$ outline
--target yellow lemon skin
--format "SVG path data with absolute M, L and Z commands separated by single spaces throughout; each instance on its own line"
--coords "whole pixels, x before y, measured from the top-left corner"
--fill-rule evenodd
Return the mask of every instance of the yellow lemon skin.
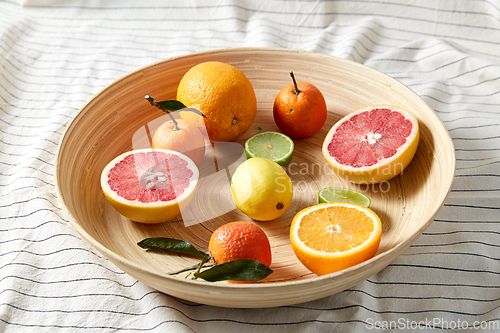
M 233 199 L 238 209 L 246 215 L 255 220 L 262 221 L 268 221 L 273 220 L 279 217 L 288 209 L 291 204 L 293 196 L 293 185 L 289 177 L 283 168 L 277 163 L 268 159 L 256 157 L 248 160 L 241 164 L 236 170 L 231 179 L 231 190 Z

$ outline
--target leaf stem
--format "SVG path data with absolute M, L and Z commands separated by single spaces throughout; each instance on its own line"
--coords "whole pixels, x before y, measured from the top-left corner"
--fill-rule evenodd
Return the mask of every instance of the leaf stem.
M 208 254 L 210 253 L 206 253 L 201 261 L 198 265 L 197 269 L 192 279 L 196 279 L 196 274 L 200 274 L 199 273 L 201 269 L 207 261 L 209 261 L 212 257 Z
M 191 270 L 193 270 L 203 268 L 210 267 L 215 265 L 215 263 L 211 263 L 203 265 L 202 264 L 201 268 L 199 263 L 192 266 L 181 269 L 176 271 L 169 272 L 165 273 L 169 275 L 174 275 Z
M 301 92 L 298 87 L 296 80 L 294 76 L 293 71 L 292 72 L 291 70 L 290 75 L 292 78 L 294 86 L 294 90 L 293 93 L 297 95 Z
M 148 95 L 145 96 L 145 97 L 150 103 L 152 105 L 167 113 L 171 118 L 174 124 L 174 126 L 173 130 L 175 131 L 179 131 L 180 129 L 177 122 L 174 118 L 169 110 L 166 110 L 162 108 L 154 98 Z

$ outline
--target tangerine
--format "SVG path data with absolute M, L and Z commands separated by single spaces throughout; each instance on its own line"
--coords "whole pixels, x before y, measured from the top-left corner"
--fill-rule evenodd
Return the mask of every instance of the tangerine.
M 273 114 L 275 122 L 279 129 L 286 135 L 297 138 L 303 138 L 311 136 L 320 130 L 326 121 L 327 115 L 327 107 L 324 97 L 318 88 L 311 84 L 304 82 L 297 83 L 292 71 L 290 74 L 293 80 L 293 83 L 283 88 L 278 94 L 275 99 L 273 107 Z
M 185 73 L 178 86 L 176 99 L 188 107 L 201 111 L 205 117 L 201 117 L 191 112 L 179 111 L 182 118 L 192 122 L 198 126 L 202 132 L 206 132 L 211 141 L 232 141 L 247 131 L 256 116 L 257 102 L 253 86 L 245 74 L 235 67 L 225 63 L 214 61 L 208 61 L 194 66 Z
M 202 133 L 197 126 L 183 119 L 177 119 L 174 124 L 173 120 L 167 121 L 160 125 L 155 132 L 152 141 L 152 148 L 167 149 L 177 151 L 187 156 L 197 165 L 199 165 L 205 156 L 205 139 Z
M 269 267 L 272 261 L 271 247 L 268 237 L 262 229 L 254 223 L 241 221 L 227 223 L 219 227 L 212 233 L 209 244 L 209 252 L 213 257 L 216 264 L 221 264 L 230 261 L 240 259 L 248 259 L 258 261 Z

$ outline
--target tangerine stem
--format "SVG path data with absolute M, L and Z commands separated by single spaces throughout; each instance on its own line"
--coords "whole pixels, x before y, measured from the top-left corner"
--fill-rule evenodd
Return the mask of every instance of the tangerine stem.
M 174 126 L 173 130 L 175 131 L 179 131 L 180 129 L 177 122 L 174 118 L 169 110 L 166 110 L 161 107 L 154 98 L 148 95 L 145 96 L 145 97 L 150 103 L 152 105 L 167 113 L 170 117 L 174 124 Z
M 290 77 L 291 75 L 293 82 L 295 91 L 294 89 L 293 93 L 297 95 L 300 93 L 300 89 L 299 91 L 298 86 L 296 80 L 294 76 L 293 71 L 290 72 Z

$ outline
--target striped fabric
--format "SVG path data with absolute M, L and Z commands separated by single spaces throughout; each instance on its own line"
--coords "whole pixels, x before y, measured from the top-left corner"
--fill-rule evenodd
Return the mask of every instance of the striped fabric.
M 500 2 L 496 0 L 420 0 L 283 1 L 273 0 L 243 1 L 220 0 L 214 1 L 79 1 L 5 0 L 0 5 L 0 332 L 334 332 L 386 331 L 387 327 L 414 331 L 427 329 L 460 331 L 466 327 L 485 332 L 500 332 Z M 452 136 L 457 156 L 457 172 L 451 193 L 441 213 L 415 244 L 387 268 L 357 286 L 335 295 L 304 304 L 267 309 L 227 309 L 191 303 L 156 291 L 130 277 L 112 264 L 80 237 L 67 221 L 58 203 L 54 180 L 55 157 L 59 141 L 70 120 L 93 95 L 127 73 L 164 59 L 200 51 L 235 47 L 274 47 L 309 50 L 353 60 L 386 73 L 401 81 L 421 96 L 440 116 Z

